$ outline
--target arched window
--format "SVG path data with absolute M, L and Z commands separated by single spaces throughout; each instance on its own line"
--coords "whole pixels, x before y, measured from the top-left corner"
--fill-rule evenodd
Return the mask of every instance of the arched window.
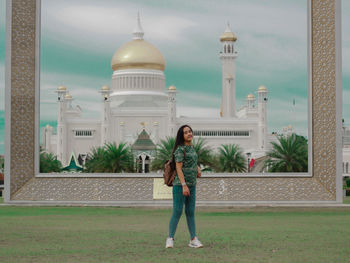
M 231 53 L 230 44 L 228 47 L 228 53 Z

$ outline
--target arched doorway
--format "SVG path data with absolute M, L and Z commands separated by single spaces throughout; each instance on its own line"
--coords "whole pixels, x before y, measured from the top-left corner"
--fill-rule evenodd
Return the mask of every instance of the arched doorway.
M 150 163 L 151 159 L 150 156 L 144 153 L 141 153 L 137 158 L 136 162 L 137 168 L 137 172 L 140 173 L 149 173 L 150 171 Z

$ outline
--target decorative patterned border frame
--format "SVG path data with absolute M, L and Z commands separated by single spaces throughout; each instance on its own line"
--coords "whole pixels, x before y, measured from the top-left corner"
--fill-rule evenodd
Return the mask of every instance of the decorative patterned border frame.
M 5 187 L 4 202 L 9 203 L 27 202 L 32 203 L 65 203 L 124 204 L 153 205 L 165 203 L 152 199 L 153 178 L 159 177 L 159 174 L 145 177 L 130 174 L 126 177 L 101 175 L 86 177 L 69 175 L 64 177 L 38 175 L 39 155 L 39 109 L 40 0 L 7 0 L 6 41 L 6 103 L 5 132 L 6 136 L 5 147 Z M 198 203 L 222 205 L 241 203 L 342 203 L 341 151 L 342 147 L 341 134 L 342 101 L 341 76 L 341 0 L 308 0 L 309 16 L 308 34 L 309 72 L 309 119 L 311 123 L 310 149 L 313 155 L 309 155 L 311 175 L 280 175 L 266 176 L 258 175 L 238 177 L 218 174 L 205 177 L 198 182 Z

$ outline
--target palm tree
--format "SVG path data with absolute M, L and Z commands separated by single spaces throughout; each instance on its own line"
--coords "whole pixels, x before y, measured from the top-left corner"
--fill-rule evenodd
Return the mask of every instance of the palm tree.
M 245 172 L 246 170 L 246 160 L 239 145 L 235 144 L 223 144 L 219 149 L 219 153 L 215 158 L 214 164 L 215 162 L 215 169 L 219 172 Z
M 121 143 L 117 146 L 116 143 L 108 143 L 101 147 L 92 148 L 91 152 L 88 156 L 85 166 L 84 171 L 90 173 L 110 173 L 133 172 L 134 170 L 134 159 L 130 147 L 125 144 L 127 143 Z
M 89 153 L 86 159 L 84 168 L 84 172 L 91 173 L 102 173 L 105 171 L 106 161 L 105 155 L 106 155 L 105 147 L 101 146 L 103 147 L 96 147 L 92 148 L 91 153 Z
M 271 142 L 273 149 L 266 154 L 268 158 L 265 162 L 265 167 L 268 167 L 268 172 L 308 172 L 308 152 L 307 139 L 302 136 L 297 135 L 294 133 L 289 136 L 279 136 L 278 139 L 279 143 Z
M 106 161 L 107 167 L 106 172 L 116 173 L 125 172 L 134 172 L 134 159 L 131 150 L 131 148 L 124 143 L 120 143 L 119 145 L 116 145 L 116 143 L 109 143 L 105 145 L 106 149 Z
M 60 172 L 61 172 L 62 168 L 62 165 L 60 161 L 58 159 L 57 161 L 57 156 L 52 153 L 42 152 L 40 154 L 40 173 Z
M 206 140 L 203 138 L 199 137 L 197 140 L 197 138 L 193 140 L 193 145 L 198 156 L 198 165 L 203 166 L 203 171 L 211 170 L 211 168 L 213 164 L 213 157 L 211 153 L 212 149 L 206 145 Z
M 171 159 L 172 157 L 172 151 L 174 147 L 175 143 L 175 138 L 173 137 L 166 137 L 166 139 L 165 140 L 161 140 L 160 144 L 157 144 L 156 152 L 155 157 L 152 163 L 152 170 L 160 170 L 164 168 L 164 165 L 166 161 Z

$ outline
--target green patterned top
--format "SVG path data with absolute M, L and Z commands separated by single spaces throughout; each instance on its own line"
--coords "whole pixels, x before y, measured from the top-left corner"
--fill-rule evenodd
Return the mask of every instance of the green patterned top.
M 180 146 L 178 146 L 174 153 L 175 161 L 176 162 L 182 162 L 183 164 L 182 169 L 185 179 L 187 186 L 192 186 L 196 185 L 197 171 L 197 158 L 198 160 L 197 154 L 192 144 L 188 146 L 186 145 Z M 179 179 L 177 174 L 173 183 L 173 185 L 181 185 L 181 183 Z M 184 154 L 184 150 L 186 151 L 186 155 Z

